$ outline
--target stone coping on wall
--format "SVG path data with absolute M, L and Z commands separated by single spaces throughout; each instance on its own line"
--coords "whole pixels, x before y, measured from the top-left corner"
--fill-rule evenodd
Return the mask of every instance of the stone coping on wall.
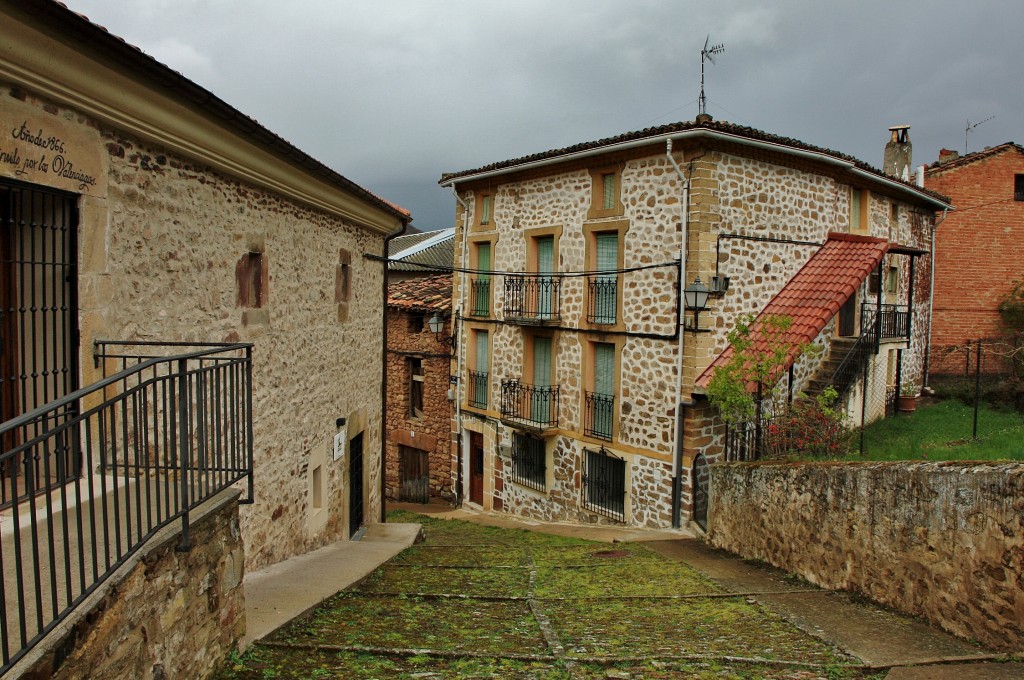
M 164 548 L 170 543 L 180 541 L 182 525 L 179 519 L 160 529 L 118 568 L 93 592 L 23 658 L 9 670 L 9 677 L 20 677 L 44 662 L 47 657 L 52 657 L 58 647 L 62 645 L 75 628 L 89 616 L 98 604 L 132 572 L 136 566 L 151 554 Z M 190 526 L 194 527 L 232 504 L 237 503 L 242 491 L 236 488 L 228 488 L 203 503 L 189 513 Z

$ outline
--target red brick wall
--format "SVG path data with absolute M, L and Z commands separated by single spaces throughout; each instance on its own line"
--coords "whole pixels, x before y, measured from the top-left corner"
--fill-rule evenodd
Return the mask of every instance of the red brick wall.
M 388 499 L 397 500 L 399 488 L 399 446 L 404 445 L 429 451 L 430 493 L 432 497 L 450 500 L 454 498 L 454 460 L 451 449 L 451 407 L 447 397 L 450 371 L 449 346 L 437 340 L 425 324 L 421 333 L 409 333 L 409 313 L 392 308 L 388 312 L 388 322 L 386 448 L 386 491 Z M 423 418 L 410 418 L 409 389 L 410 379 L 408 358 L 415 356 L 421 359 L 424 373 Z M 442 336 L 447 339 L 450 324 Z
M 936 265 L 932 343 L 935 348 L 962 343 L 972 339 L 997 335 L 1003 332 L 997 306 L 1016 281 L 1024 278 L 1024 202 L 1014 200 L 1014 175 L 1024 173 L 1024 155 L 1011 146 L 1006 151 L 961 166 L 932 168 L 926 175 L 926 187 L 950 197 L 955 207 L 937 227 L 935 265 Z

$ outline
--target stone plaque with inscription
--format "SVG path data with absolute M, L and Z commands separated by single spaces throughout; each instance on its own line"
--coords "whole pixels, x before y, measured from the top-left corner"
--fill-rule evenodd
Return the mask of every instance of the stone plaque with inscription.
M 101 140 L 97 129 L 49 113 L 31 104 L 5 98 L 0 104 L 0 176 L 77 193 L 101 197 L 106 195 L 106 172 L 101 153 Z

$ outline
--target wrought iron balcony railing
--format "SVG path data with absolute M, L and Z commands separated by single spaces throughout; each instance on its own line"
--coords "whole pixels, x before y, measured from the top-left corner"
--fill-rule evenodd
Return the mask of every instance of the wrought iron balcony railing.
M 489 373 L 485 372 L 469 371 L 468 390 L 468 402 L 470 406 L 477 408 L 486 408 L 488 404 Z
M 612 441 L 614 417 L 614 396 L 586 391 L 585 396 L 585 411 L 584 434 L 590 436 L 608 441 Z
M 490 316 L 491 310 L 491 279 L 490 275 L 474 277 L 469 283 L 470 289 L 470 315 L 485 317 Z
M 560 321 L 561 277 L 550 274 L 512 274 L 504 276 L 504 315 L 507 320 L 530 324 L 541 324 Z
M 909 338 L 910 330 L 910 313 L 907 305 L 886 304 L 878 305 L 874 303 L 863 303 L 862 308 L 862 329 L 866 319 L 874 320 L 877 326 L 880 339 Z
M 516 379 L 506 379 L 501 381 L 501 418 L 508 423 L 539 431 L 557 427 L 559 415 L 559 386 L 536 386 L 520 382 Z
M 189 512 L 237 482 L 247 481 L 247 503 L 252 500 L 252 345 L 244 344 L 221 345 L 99 342 L 95 347 L 98 365 L 115 372 L 96 383 L 0 424 L 0 480 L 9 504 L 0 547 L 0 562 L 9 585 L 0 590 L 0 675 L 12 667 L 163 527 L 181 521 L 181 549 L 190 548 Z M 57 471 L 64 484 L 51 484 Z
M 613 274 L 588 277 L 588 296 L 587 321 L 594 324 L 614 325 L 617 321 L 618 297 L 618 283 L 617 276 Z

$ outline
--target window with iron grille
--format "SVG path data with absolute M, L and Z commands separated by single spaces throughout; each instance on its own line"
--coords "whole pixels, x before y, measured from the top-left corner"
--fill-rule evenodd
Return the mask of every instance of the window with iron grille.
M 542 491 L 546 490 L 546 462 L 545 445 L 543 440 L 526 434 L 517 433 L 513 434 L 512 468 L 512 482 Z
M 583 504 L 585 508 L 619 521 L 625 521 L 625 461 L 611 454 L 603 448 L 599 450 L 585 450 L 583 487 L 584 493 Z
M 475 331 L 475 370 L 469 371 L 469 392 L 468 399 L 471 406 L 478 408 L 486 408 L 488 403 L 489 371 L 489 333 L 485 331 Z
M 491 244 L 487 242 L 476 244 L 476 269 L 479 273 L 472 279 L 470 284 L 472 297 L 471 306 L 471 314 L 475 316 L 488 316 L 490 312 L 491 286 L 491 275 L 483 272 L 491 271 Z

